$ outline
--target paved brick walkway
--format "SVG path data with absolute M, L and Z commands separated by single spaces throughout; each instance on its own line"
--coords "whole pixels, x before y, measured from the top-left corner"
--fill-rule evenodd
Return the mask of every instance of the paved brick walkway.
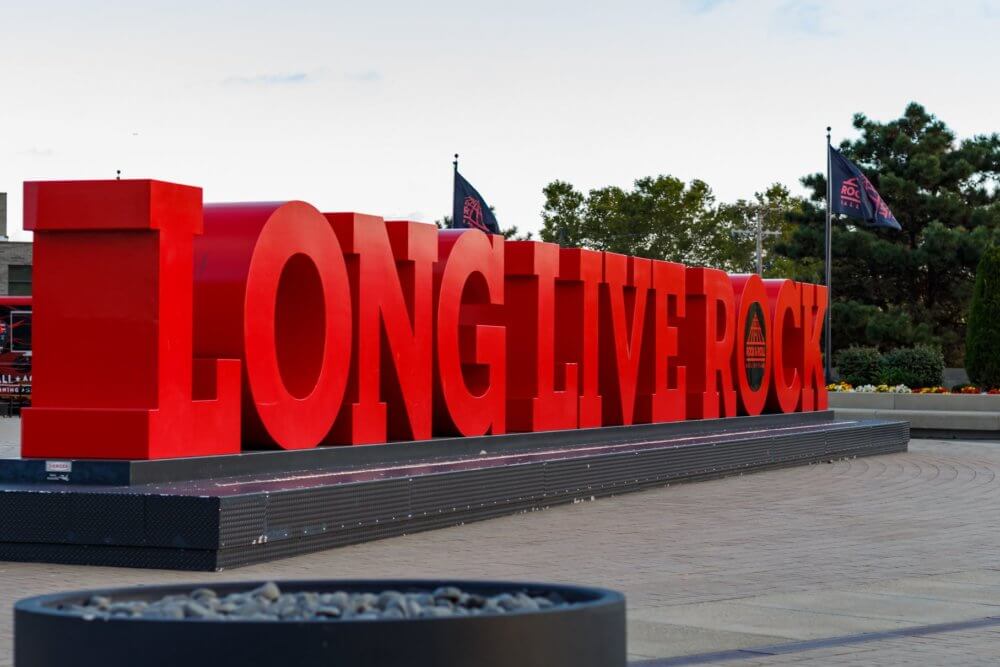
M 0 562 L 0 666 L 10 665 L 11 605 L 18 597 L 72 588 L 182 581 L 327 577 L 463 577 L 565 581 L 612 587 L 626 592 L 629 605 L 629 651 L 635 660 L 780 644 L 1000 616 L 1000 443 L 913 441 L 909 453 L 782 470 L 654 490 L 329 551 L 218 574 L 164 572 Z M 960 631 L 828 647 L 773 656 L 745 657 L 730 664 L 812 661 L 816 664 L 995 664 L 1000 653 L 1000 625 Z M 0 423 L 0 443 L 8 426 Z
M 732 665 L 804 664 L 867 667 L 882 665 L 972 665 L 995 666 L 1000 660 L 1000 631 L 983 631 L 959 632 L 925 638 L 899 639 L 853 647 L 847 647 L 781 656 L 773 656 Z

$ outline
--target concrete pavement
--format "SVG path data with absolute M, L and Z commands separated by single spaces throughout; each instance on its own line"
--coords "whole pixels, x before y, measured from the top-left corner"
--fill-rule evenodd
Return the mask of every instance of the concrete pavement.
M 20 597 L 65 589 L 147 583 L 279 578 L 377 577 L 455 577 L 548 580 L 607 586 L 626 592 L 629 606 L 629 652 L 636 661 L 757 647 L 786 647 L 787 652 L 729 654 L 718 659 L 738 663 L 778 664 L 791 661 L 826 664 L 994 664 L 1000 661 L 1000 622 L 946 631 L 919 629 L 1000 615 L 1000 443 L 913 441 L 910 453 L 787 469 L 653 490 L 344 548 L 222 573 L 185 573 L 0 562 L 0 667 L 11 664 L 11 604 Z M 0 420 L 0 442 L 16 441 L 16 421 Z M 859 634 L 887 631 L 913 632 L 909 635 L 859 640 Z M 801 643 L 832 638 L 828 643 Z

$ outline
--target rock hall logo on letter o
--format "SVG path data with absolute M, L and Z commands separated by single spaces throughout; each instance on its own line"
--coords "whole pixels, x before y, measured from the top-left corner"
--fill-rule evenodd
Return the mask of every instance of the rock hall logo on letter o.
M 749 306 L 743 339 L 744 351 L 744 368 L 748 385 L 754 392 L 761 387 L 764 377 L 767 355 L 767 346 L 766 327 L 764 314 L 759 302 L 754 302 Z

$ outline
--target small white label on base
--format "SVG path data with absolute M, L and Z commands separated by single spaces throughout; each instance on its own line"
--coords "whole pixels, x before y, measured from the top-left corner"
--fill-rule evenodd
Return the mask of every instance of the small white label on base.
M 45 468 L 46 472 L 67 473 L 71 472 L 72 468 L 72 461 L 57 461 L 51 460 L 46 462 Z

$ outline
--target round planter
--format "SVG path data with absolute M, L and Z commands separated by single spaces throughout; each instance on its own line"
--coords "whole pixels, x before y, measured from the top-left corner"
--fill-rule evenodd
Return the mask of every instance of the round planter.
M 277 581 L 282 591 L 348 592 L 429 591 L 441 586 L 456 586 L 466 592 L 487 595 L 525 591 L 532 594 L 556 593 L 571 604 L 543 610 L 490 615 L 405 619 L 288 621 L 120 618 L 87 618 L 59 607 L 83 603 L 93 595 L 105 595 L 117 601 L 137 600 L 154 601 L 167 595 L 184 594 L 207 585 L 221 596 L 254 588 L 264 582 L 210 583 L 81 591 L 28 598 L 15 603 L 15 667 L 67 667 L 89 665 L 105 667 L 221 667 L 225 665 L 300 667 L 318 666 L 495 667 L 625 667 L 625 598 L 619 593 L 601 589 L 533 583 L 468 581 L 376 580 Z

